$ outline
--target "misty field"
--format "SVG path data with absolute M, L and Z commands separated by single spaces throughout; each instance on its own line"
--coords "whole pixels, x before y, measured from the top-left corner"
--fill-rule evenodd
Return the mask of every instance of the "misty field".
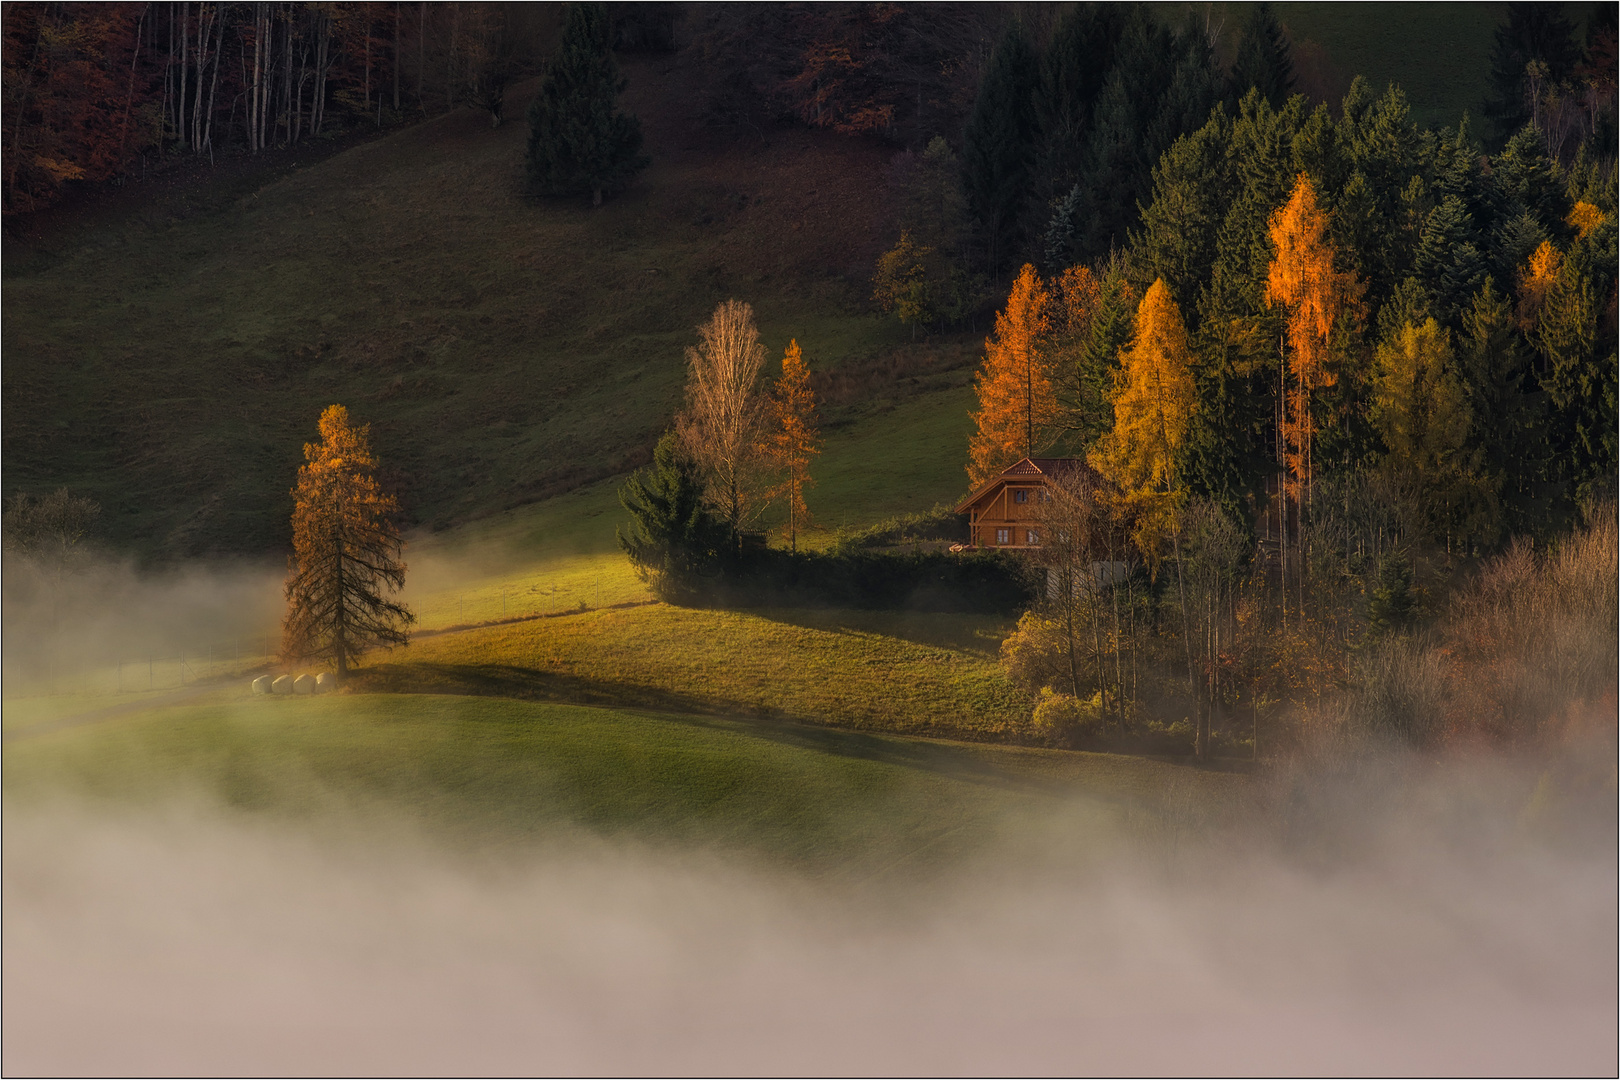
M 1242 802 L 1246 779 L 1136 759 L 932 741 L 695 715 L 430 694 L 268 699 L 218 691 L 194 703 L 164 704 L 81 728 L 26 734 L 6 746 L 3 775 L 9 808 L 85 800 L 108 809 L 196 804 L 300 823 L 321 833 L 367 814 L 398 821 L 462 845 L 498 845 L 584 833 L 736 853 L 819 872 L 938 867 L 980 850 L 1003 830 L 1063 806 L 1099 833 L 1116 833 L 1127 822 L 1150 831 L 1168 809 L 1167 792 L 1196 803 L 1200 819 L 1220 818 Z

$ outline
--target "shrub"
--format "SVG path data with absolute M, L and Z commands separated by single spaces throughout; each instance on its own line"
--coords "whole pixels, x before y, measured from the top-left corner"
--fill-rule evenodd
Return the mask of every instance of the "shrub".
M 1032 725 L 1035 734 L 1049 741 L 1060 745 L 1072 743 L 1079 739 L 1094 737 L 1103 731 L 1102 705 L 1100 693 L 1084 701 L 1069 695 L 1053 691 L 1050 687 L 1043 687 L 1033 712 Z

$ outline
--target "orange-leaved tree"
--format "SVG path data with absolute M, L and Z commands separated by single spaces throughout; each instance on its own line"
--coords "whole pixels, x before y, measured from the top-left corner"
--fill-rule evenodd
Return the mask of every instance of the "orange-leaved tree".
M 352 427 L 345 406 L 330 405 L 319 418 L 320 442 L 304 445 L 306 463 L 299 471 L 292 518 L 294 554 L 284 592 L 289 605 L 283 628 L 283 655 L 289 659 L 331 660 L 340 681 L 362 653 L 372 648 L 407 644 L 407 628 L 416 619 L 407 607 L 387 597 L 403 587 L 406 567 L 400 559 L 402 544 L 395 520 L 397 500 L 382 491 L 375 477 L 377 462 L 369 447 L 369 425 Z
M 1528 333 L 1535 327 L 1548 295 L 1557 282 L 1563 267 L 1563 256 L 1549 241 L 1543 240 L 1527 260 L 1517 275 L 1518 297 L 1517 315 L 1520 328 Z
M 1315 189 L 1307 174 L 1300 173 L 1289 201 L 1269 218 L 1269 231 L 1276 253 L 1267 273 L 1266 304 L 1285 308 L 1289 376 L 1282 394 L 1281 434 L 1285 492 L 1298 503 L 1302 490 L 1308 490 L 1314 471 L 1313 451 L 1315 428 L 1310 409 L 1313 391 L 1333 385 L 1335 377 L 1330 365 L 1335 333 L 1343 317 L 1353 312 L 1360 299 L 1361 286 L 1354 274 L 1335 271 L 1335 250 L 1329 238 L 1329 215 L 1318 206 Z
M 787 515 L 784 532 L 795 552 L 797 531 L 810 527 L 811 519 L 804 501 L 804 492 L 814 484 L 809 472 L 810 461 L 821 450 L 814 392 L 802 351 L 795 340 L 790 341 L 783 359 L 783 374 L 773 384 L 770 396 L 771 425 L 764 441 L 765 450 L 780 471 L 781 481 L 773 493 L 786 501 Z
M 1014 284 L 1005 309 L 997 315 L 993 337 L 986 340 L 985 360 L 975 380 L 979 409 L 974 415 L 976 430 L 970 441 L 968 471 L 971 483 L 976 487 L 1022 457 L 1032 456 L 1049 436 L 1058 410 L 1045 351 L 1045 341 L 1050 328 L 1051 296 L 1032 265 L 1024 265 Z

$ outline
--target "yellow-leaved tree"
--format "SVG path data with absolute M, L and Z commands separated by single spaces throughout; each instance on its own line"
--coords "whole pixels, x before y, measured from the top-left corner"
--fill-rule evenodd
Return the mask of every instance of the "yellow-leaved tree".
M 292 518 L 294 557 L 285 589 L 288 606 L 283 628 L 283 655 L 289 659 L 331 660 L 341 682 L 351 664 L 367 649 L 405 644 L 414 615 L 403 605 L 387 597 L 404 586 L 406 566 L 400 559 L 402 544 L 394 519 L 398 509 L 394 497 L 382 491 L 375 477 L 377 462 L 369 446 L 369 425 L 354 427 L 344 406 L 332 404 L 319 417 L 320 442 L 304 445 L 306 463 L 299 471 Z
M 1266 298 L 1268 306 L 1280 305 L 1286 310 L 1287 368 L 1280 421 L 1285 493 L 1298 504 L 1302 491 L 1308 490 L 1314 473 L 1313 447 L 1316 429 L 1311 410 L 1312 393 L 1335 383 L 1331 362 L 1335 333 L 1343 317 L 1355 312 L 1363 288 L 1353 274 L 1335 270 L 1336 253 L 1329 238 L 1330 216 L 1319 207 L 1314 187 L 1307 174 L 1300 173 L 1289 201 L 1271 216 L 1268 229 L 1276 252 L 1268 271 Z
M 1025 265 L 1016 279 L 1004 310 L 997 314 L 993 336 L 986 340 L 986 356 L 975 381 L 980 409 L 972 415 L 977 429 L 970 440 L 968 471 L 971 485 L 978 486 L 1021 458 L 1031 456 L 1050 439 L 1058 410 L 1045 348 L 1050 326 L 1051 295 L 1032 265 Z
M 1183 319 L 1162 278 L 1149 287 L 1137 310 L 1132 337 L 1120 356 L 1120 367 L 1112 397 L 1114 424 L 1093 449 L 1089 462 L 1115 485 L 1136 524 L 1132 537 L 1145 558 L 1156 563 L 1161 556 L 1164 539 L 1173 532 L 1175 512 L 1181 497 L 1181 481 L 1177 471 L 1177 459 L 1196 409 L 1196 390 L 1191 370 L 1191 355 Z
M 1196 699 L 1190 628 L 1182 568 L 1178 513 L 1185 496 L 1177 461 L 1197 407 L 1188 336 L 1179 310 L 1162 278 L 1149 287 L 1138 308 L 1130 341 L 1120 355 L 1120 367 L 1113 396 L 1114 426 L 1094 447 L 1090 463 L 1114 484 L 1121 505 L 1115 511 L 1119 518 L 1133 521 L 1132 541 L 1152 566 L 1160 563 L 1166 538 L 1173 539 L 1190 694 Z M 1201 710 L 1195 745 L 1200 757 L 1207 752 L 1207 722 Z
M 810 461 L 821 452 L 815 396 L 801 349 L 795 340 L 790 341 L 783 359 L 783 374 L 773 384 L 770 396 L 771 425 L 764 442 L 764 448 L 780 472 L 781 480 L 773 494 L 786 500 L 787 512 L 784 533 L 795 552 L 797 532 L 809 528 L 812 522 L 804 501 L 804 492 L 814 484 L 809 471 Z

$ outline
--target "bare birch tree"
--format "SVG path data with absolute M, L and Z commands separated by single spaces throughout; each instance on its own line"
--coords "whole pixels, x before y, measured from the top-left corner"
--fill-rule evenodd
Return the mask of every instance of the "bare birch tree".
M 707 498 L 730 528 L 734 545 L 738 544 L 740 531 L 759 509 L 762 456 L 759 450 L 763 405 L 759 381 L 766 355 L 749 304 L 729 299 L 718 306 L 710 320 L 698 328 L 701 342 L 685 351 L 689 370 L 685 409 L 676 419 L 676 429 L 686 455 L 700 467 L 707 485 Z

